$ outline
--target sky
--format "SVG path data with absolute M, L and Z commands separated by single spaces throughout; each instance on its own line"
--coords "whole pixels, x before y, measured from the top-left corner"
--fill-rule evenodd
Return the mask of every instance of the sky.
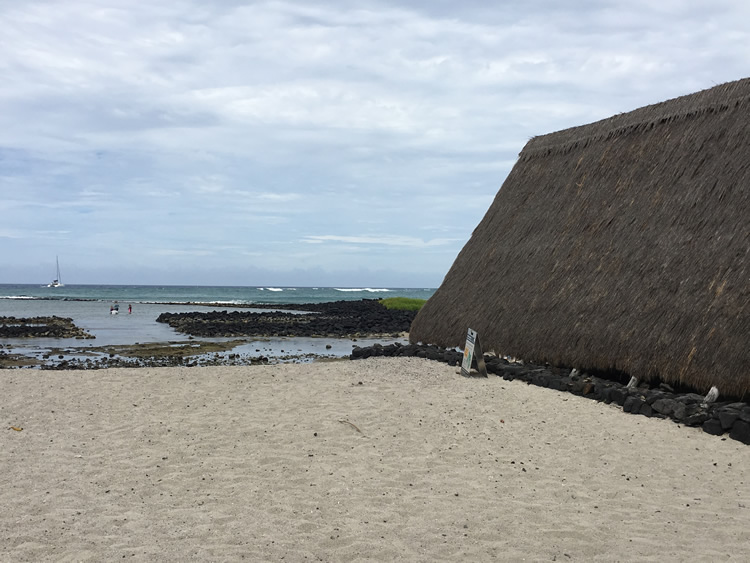
M 437 287 L 490 205 L 527 141 L 532 137 L 591 122 L 750 75 L 750 3 L 743 0 L 568 0 L 245 1 L 0 0 L 0 283 L 48 283 L 54 276 L 57 256 L 65 284 L 270 285 L 372 287 Z

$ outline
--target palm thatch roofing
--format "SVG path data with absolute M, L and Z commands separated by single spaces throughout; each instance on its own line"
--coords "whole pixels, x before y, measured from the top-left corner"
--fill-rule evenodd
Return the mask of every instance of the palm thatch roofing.
M 626 372 L 640 379 L 687 385 L 702 393 L 716 385 L 723 396 L 750 396 L 750 255 L 750 79 L 743 79 L 586 125 L 532 138 L 434 296 L 428 300 L 412 324 L 409 340 L 448 347 L 463 346 L 468 327 L 478 331 L 485 351 L 563 366 Z

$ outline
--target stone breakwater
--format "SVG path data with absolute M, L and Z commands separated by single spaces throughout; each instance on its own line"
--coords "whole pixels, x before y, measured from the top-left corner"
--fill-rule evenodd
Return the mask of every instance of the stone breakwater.
M 624 383 L 585 373 L 575 373 L 572 369 L 512 362 L 496 356 L 484 355 L 488 373 L 496 375 L 506 380 L 520 380 L 530 384 L 567 392 L 610 404 L 614 403 L 622 407 L 625 412 L 649 417 L 668 418 L 678 423 L 694 427 L 700 426 L 707 433 L 719 436 L 727 434 L 732 438 L 750 446 L 750 403 L 735 401 L 719 401 L 705 404 L 705 397 L 695 393 L 679 393 L 665 383 L 651 389 L 646 383 L 630 388 Z M 369 347 L 355 347 L 350 356 L 352 360 L 376 356 L 414 356 L 447 363 L 451 365 L 460 366 L 463 359 L 463 352 L 426 345 L 402 345 L 395 343 L 387 345 L 376 345 Z
M 32 317 L 28 318 L 6 317 L 0 317 L 0 338 L 64 338 L 91 339 L 95 337 L 74 324 L 72 318 L 53 317 Z
M 197 337 L 334 337 L 347 338 L 363 336 L 396 335 L 408 331 L 416 313 L 412 311 L 389 310 L 376 300 L 359 300 L 288 306 L 282 308 L 300 311 L 296 313 L 276 310 L 267 312 L 225 311 L 175 313 L 162 313 L 156 321 L 165 323 L 179 332 Z

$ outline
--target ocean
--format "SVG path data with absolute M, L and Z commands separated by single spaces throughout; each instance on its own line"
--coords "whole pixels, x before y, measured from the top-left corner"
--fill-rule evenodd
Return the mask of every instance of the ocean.
M 41 357 L 53 350 L 73 347 L 80 349 L 116 345 L 130 345 L 138 343 L 183 341 L 190 338 L 155 320 L 163 312 L 179 312 L 225 310 L 237 310 L 236 306 L 241 305 L 245 311 L 252 311 L 252 304 L 295 304 L 396 297 L 405 297 L 427 299 L 435 292 L 435 288 L 254 287 L 193 286 L 87 285 L 67 285 L 55 288 L 26 284 L 0 284 L 0 316 L 25 317 L 54 316 L 71 318 L 76 325 L 96 337 L 89 340 L 63 339 L 14 339 L 0 338 L 0 346 L 7 352 Z M 352 342 L 346 339 L 275 338 L 248 342 L 245 346 L 233 349 L 232 353 L 256 353 L 260 350 L 267 357 L 284 357 L 292 354 L 296 356 L 343 357 L 351 352 Z M 376 339 L 360 339 L 356 345 L 366 346 L 385 341 Z M 116 301 L 119 305 L 119 315 L 110 315 L 110 309 Z M 221 338 L 209 339 L 200 340 L 226 340 Z M 130 305 L 133 313 L 127 313 Z
M 32 300 L 71 301 L 81 300 L 102 302 L 163 303 L 218 303 L 231 305 L 317 303 L 345 300 L 371 299 L 398 296 L 416 298 L 429 298 L 434 292 L 435 288 L 346 288 L 324 287 L 259 287 L 123 285 L 68 285 L 52 288 L 45 285 L 15 284 L 0 284 L 0 308 L 3 301 L 28 301 Z

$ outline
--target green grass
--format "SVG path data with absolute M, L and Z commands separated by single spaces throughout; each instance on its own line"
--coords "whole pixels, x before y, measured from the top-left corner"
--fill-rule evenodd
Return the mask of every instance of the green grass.
M 398 297 L 392 297 L 394 298 L 381 299 L 380 303 L 388 309 L 419 311 L 426 301 L 425 299 Z

